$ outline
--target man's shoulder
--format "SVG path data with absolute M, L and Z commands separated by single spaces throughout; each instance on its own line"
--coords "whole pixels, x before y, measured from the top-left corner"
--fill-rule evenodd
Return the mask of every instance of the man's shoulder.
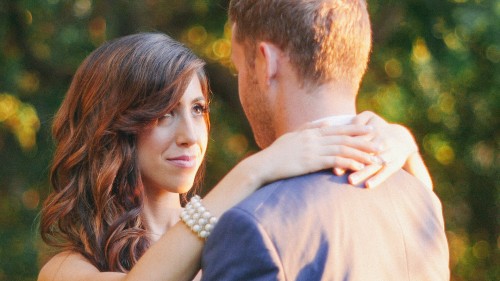
M 380 186 L 371 190 L 367 190 L 362 186 L 354 186 L 349 184 L 346 176 L 335 176 L 331 171 L 324 171 L 278 181 L 264 186 L 237 205 L 231 209 L 229 213 L 245 213 L 258 219 L 267 216 L 274 216 L 284 214 L 288 216 L 300 209 L 302 213 L 306 213 L 310 210 L 317 210 L 324 207 L 331 208 L 335 205 L 341 208 L 349 208 L 351 202 L 376 202 L 376 205 L 382 205 L 389 201 L 405 200 L 409 206 L 413 204 L 414 199 L 419 198 L 420 203 L 426 202 L 439 205 L 439 201 L 433 192 L 427 188 L 417 179 L 401 169 L 393 175 Z
M 324 171 L 281 180 L 263 186 L 236 206 L 234 208 L 253 212 L 268 205 L 273 206 L 277 203 L 285 200 L 289 203 L 295 202 L 297 197 L 301 198 L 300 202 L 308 201 L 308 197 L 317 197 L 315 196 L 304 196 L 305 194 L 310 193 L 314 190 L 319 194 L 324 189 L 330 189 L 334 190 L 338 188 L 349 186 L 346 175 L 339 177 L 328 171 Z

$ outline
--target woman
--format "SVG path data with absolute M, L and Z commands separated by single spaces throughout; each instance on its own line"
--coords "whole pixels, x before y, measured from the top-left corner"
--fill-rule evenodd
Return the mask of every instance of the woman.
M 39 280 L 190 280 L 197 274 L 204 240 L 199 230 L 194 231 L 178 220 L 182 210 L 179 195 L 187 193 L 199 178 L 207 144 L 209 127 L 208 106 L 208 84 L 202 61 L 181 44 L 162 34 L 136 34 L 106 43 L 88 56 L 77 71 L 65 98 L 54 120 L 53 134 L 57 144 L 51 175 L 51 181 L 54 189 L 45 202 L 41 216 L 41 233 L 44 241 L 63 250 L 49 261 L 40 272 Z M 378 158 L 373 155 L 380 152 L 374 139 L 377 135 L 372 128 L 362 125 L 351 125 L 332 128 L 319 125 L 310 125 L 301 131 L 284 135 L 268 148 L 240 162 L 203 200 L 203 205 L 215 218 L 267 182 L 328 168 L 358 171 L 356 182 L 375 174 L 375 169 L 361 169 L 366 165 L 373 167 Z M 365 113 L 359 116 L 358 122 L 375 124 L 377 128 L 390 129 L 406 137 L 402 146 L 405 153 L 384 151 L 385 155 L 398 155 L 402 166 L 415 144 L 410 134 L 401 128 L 387 125 L 374 115 Z M 311 145 L 306 148 L 302 146 L 306 139 Z

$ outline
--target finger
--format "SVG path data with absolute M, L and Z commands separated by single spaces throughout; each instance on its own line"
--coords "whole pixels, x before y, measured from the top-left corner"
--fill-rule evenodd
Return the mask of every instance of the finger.
M 339 150 L 342 147 L 348 147 L 363 151 L 369 153 L 376 154 L 380 153 L 379 146 L 368 140 L 362 137 L 338 136 L 329 136 L 319 140 L 318 145 L 323 146 L 333 146 L 338 147 Z
M 328 156 L 325 158 L 326 164 L 325 162 L 326 165 L 331 167 L 338 168 L 346 170 L 358 171 L 364 168 L 365 166 L 364 164 L 355 160 L 351 158 L 346 158 L 339 156 Z
M 374 128 L 370 126 L 358 125 L 343 125 L 341 126 L 325 126 L 318 128 L 319 131 L 321 135 L 325 136 L 338 135 L 357 136 L 369 134 L 373 132 Z
M 369 122 L 376 114 L 370 111 L 365 111 L 360 113 L 355 116 L 352 122 L 352 124 L 365 125 L 367 125 Z
M 368 164 L 380 163 L 379 157 L 375 156 L 368 152 L 352 147 L 340 145 L 335 145 L 327 147 L 321 149 L 324 149 L 320 153 L 320 155 L 327 156 L 336 156 L 345 158 L 349 158 L 356 161 L 361 163 Z
M 377 133 L 375 137 L 371 139 L 371 141 L 382 153 L 382 151 L 386 151 L 390 146 L 390 145 L 387 141 L 387 137 L 385 136 L 382 137 L 379 135 Z
M 383 166 L 381 165 L 375 164 L 371 164 L 373 165 L 364 166 L 366 167 L 362 169 L 349 175 L 348 179 L 349 183 L 353 185 L 357 185 L 365 181 L 377 173 Z
M 395 157 L 400 156 L 398 155 L 394 155 L 394 153 L 398 153 L 397 152 L 389 150 L 390 151 L 385 151 L 381 153 L 380 152 L 377 156 L 378 160 L 379 158 L 380 164 L 387 165 L 390 163 L 393 164 L 395 164 Z M 400 155 L 404 157 L 404 161 L 406 159 L 406 155 Z
M 399 169 L 399 167 L 392 165 L 387 165 L 382 168 L 378 173 L 369 179 L 367 180 L 365 184 L 367 188 L 374 188 L 380 185 Z
M 381 128 L 389 124 L 386 120 L 379 116 L 380 115 L 373 114 L 373 115 L 368 121 L 366 125 L 372 125 L 372 126 Z

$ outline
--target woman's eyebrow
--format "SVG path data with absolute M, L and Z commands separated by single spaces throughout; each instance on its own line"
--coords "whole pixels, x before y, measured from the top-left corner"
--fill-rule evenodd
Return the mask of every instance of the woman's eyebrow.
M 206 101 L 205 97 L 201 96 L 199 97 L 197 97 L 192 100 L 192 102 L 205 101 Z

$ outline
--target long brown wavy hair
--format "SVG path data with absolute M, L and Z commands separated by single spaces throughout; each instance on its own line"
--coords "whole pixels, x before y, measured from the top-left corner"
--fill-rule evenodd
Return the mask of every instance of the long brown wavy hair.
M 193 75 L 197 75 L 201 83 L 203 93 L 208 100 L 208 82 L 203 68 L 204 63 L 182 44 L 165 35 L 156 33 L 141 33 L 120 38 L 104 44 L 89 55 L 78 69 L 53 123 L 53 134 L 56 144 L 56 148 L 50 175 L 53 190 L 44 203 L 41 213 L 40 229 L 43 240 L 48 244 L 62 249 L 80 253 L 100 270 L 128 272 L 151 244 L 141 218 L 144 191 L 137 163 L 137 135 L 173 108 L 181 98 Z M 208 114 L 205 119 L 209 127 Z

